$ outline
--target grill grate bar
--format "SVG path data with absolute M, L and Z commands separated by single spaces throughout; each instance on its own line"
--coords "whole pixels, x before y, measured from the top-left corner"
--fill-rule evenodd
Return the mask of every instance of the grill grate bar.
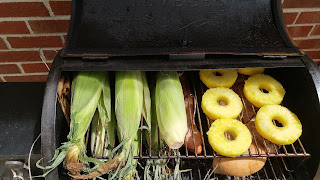
M 293 153 L 291 153 L 287 155 L 285 154 L 264 154 L 250 154 L 252 155 L 247 154 L 243 154 L 242 157 L 307 157 L 302 153 L 298 153 L 297 155 Z M 189 159 L 187 158 L 194 159 L 207 159 L 222 158 L 226 158 L 225 156 L 219 155 L 206 155 L 208 156 L 198 155 L 199 156 L 191 155 L 188 156 L 184 155 L 180 155 L 179 154 L 179 158 L 184 159 Z M 169 155 L 169 152 L 168 155 L 164 155 L 156 156 L 151 155 L 151 157 L 148 155 L 136 156 L 133 158 L 138 159 L 159 159 L 157 158 L 166 159 L 173 159 L 178 157 L 177 155 Z
M 271 162 L 269 157 L 268 159 L 267 159 L 271 169 L 273 175 L 275 179 L 278 179 L 273 167 L 272 163 Z

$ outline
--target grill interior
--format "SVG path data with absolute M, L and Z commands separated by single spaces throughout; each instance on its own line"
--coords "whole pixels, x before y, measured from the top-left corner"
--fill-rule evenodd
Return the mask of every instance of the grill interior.
M 185 72 L 186 77 L 190 85 L 191 93 L 187 95 L 194 100 L 194 111 L 192 112 L 191 108 L 187 110 L 188 116 L 194 116 L 197 127 L 201 134 L 203 150 L 201 154 L 196 154 L 187 150 L 184 146 L 179 149 L 180 154 L 178 155 L 174 153 L 171 149 L 167 148 L 167 153 L 165 154 L 159 151 L 157 155 L 151 155 L 151 145 L 147 146 L 145 142 L 143 142 L 143 135 L 147 133 L 141 133 L 140 144 L 140 155 L 135 157 L 142 165 L 145 164 L 147 159 L 166 159 L 170 168 L 174 168 L 176 159 L 180 158 L 180 170 L 184 170 L 182 179 L 240 179 L 238 177 L 233 177 L 216 174 L 213 172 L 216 167 L 212 167 L 212 162 L 214 158 L 227 158 L 216 153 L 211 147 L 208 141 L 206 133 L 208 130 L 212 121 L 202 111 L 201 106 L 200 108 L 202 94 L 206 91 L 207 87 L 201 82 L 196 71 Z M 301 140 L 299 138 L 294 144 L 279 146 L 268 141 L 261 137 L 264 147 L 263 151 L 258 146 L 259 141 L 256 133 L 254 133 L 254 126 L 249 126 L 249 124 L 255 116 L 258 109 L 251 104 L 245 97 L 242 90 L 244 85 L 244 81 L 249 77 L 239 74 L 236 83 L 231 87 L 241 98 L 243 105 L 243 110 L 237 119 L 246 124 L 253 137 L 253 144 L 256 152 L 251 152 L 249 148 L 249 154 L 244 154 L 239 157 L 268 157 L 264 167 L 258 172 L 246 177 L 240 178 L 243 179 L 294 179 L 296 169 L 304 167 L 303 163 L 311 156 L 306 150 Z M 265 70 L 267 75 L 269 71 L 272 74 L 279 71 L 279 69 Z M 143 175 L 143 168 L 137 166 L 140 175 Z M 283 83 L 285 90 L 290 94 L 290 89 L 287 89 Z M 141 126 L 144 126 L 144 121 L 141 117 Z M 87 144 L 89 140 L 89 134 L 91 133 L 87 133 Z M 98 157 L 96 158 L 106 159 L 106 157 Z M 269 147 L 274 147 L 272 152 Z M 288 103 L 284 101 L 284 107 Z M 149 132 L 149 140 L 151 139 L 151 135 Z M 302 122 L 303 124 L 303 119 L 298 116 Z M 147 74 L 153 74 L 151 71 Z M 115 146 L 118 145 L 116 141 Z M 139 131 L 143 131 L 141 128 Z

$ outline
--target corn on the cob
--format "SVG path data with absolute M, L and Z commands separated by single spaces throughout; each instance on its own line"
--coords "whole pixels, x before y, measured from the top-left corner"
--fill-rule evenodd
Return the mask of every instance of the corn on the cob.
M 98 110 L 95 115 L 92 122 L 91 129 L 91 148 L 92 154 L 96 157 L 100 157 L 104 156 L 105 157 L 111 155 L 111 146 L 112 148 L 114 144 L 115 128 L 115 122 L 114 113 L 112 112 L 111 97 L 111 92 L 110 87 L 109 78 L 105 78 L 107 79 L 103 82 L 102 94 L 99 101 L 98 106 Z
M 147 103 L 151 101 L 149 96 L 145 94 L 150 92 L 149 91 L 148 87 L 143 85 L 143 79 L 145 75 L 143 72 L 137 71 L 128 71 L 124 72 L 116 72 L 115 79 L 115 113 L 117 121 L 118 137 L 122 145 L 122 149 L 120 153 L 110 161 L 106 163 L 99 166 L 97 170 L 89 174 L 85 175 L 77 176 L 73 176 L 73 178 L 78 179 L 87 179 L 100 176 L 123 165 L 122 162 L 126 163 L 124 167 L 119 171 L 114 172 L 113 177 L 128 178 L 132 176 L 137 162 L 133 158 L 133 156 L 138 154 L 139 150 L 135 140 L 137 135 L 141 118 L 143 114 L 147 116 L 151 114 L 148 110 L 148 108 L 144 108 L 144 104 L 149 104 Z
M 151 146 L 151 155 L 156 156 L 154 155 L 158 155 L 158 152 L 163 153 L 162 150 L 163 142 L 159 136 L 158 131 L 158 126 L 156 110 L 155 95 L 155 81 L 152 81 L 150 86 L 151 102 L 151 125 L 150 130 L 151 128 L 150 135 L 149 132 L 145 132 L 144 137 L 145 135 L 146 141 L 148 146 Z M 167 164 L 165 159 L 148 159 L 144 168 L 144 180 L 154 180 L 167 179 L 169 175 L 167 171 Z M 149 135 L 151 136 L 149 139 Z
M 69 141 L 65 143 L 60 147 L 56 150 L 56 154 L 52 161 L 53 161 L 52 165 L 45 167 L 37 166 L 41 168 L 48 170 L 43 176 L 45 176 L 51 171 L 55 168 L 64 160 L 65 162 L 65 167 L 69 170 L 70 174 L 80 174 L 81 168 L 71 168 L 70 164 L 76 164 L 81 166 L 79 167 L 83 167 L 82 163 L 89 163 L 82 159 L 86 158 L 85 151 L 84 136 L 90 124 L 96 110 L 101 95 L 103 82 L 104 82 L 106 77 L 106 73 L 102 72 L 81 72 L 76 75 L 73 81 L 72 85 L 71 114 L 71 118 L 70 131 L 68 137 Z
M 184 143 L 184 139 L 187 133 L 187 120 L 183 93 L 182 88 L 177 72 L 170 71 L 168 72 L 159 72 L 157 77 L 156 86 L 156 107 L 158 123 L 161 136 L 165 141 L 171 149 L 177 149 L 181 147 Z

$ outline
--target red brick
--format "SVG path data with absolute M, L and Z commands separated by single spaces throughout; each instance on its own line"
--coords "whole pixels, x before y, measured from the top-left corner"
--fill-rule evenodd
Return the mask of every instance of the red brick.
M 285 23 L 288 24 L 292 24 L 296 18 L 298 14 L 299 13 L 284 13 L 283 16 L 284 14 Z
M 320 59 L 320 50 L 316 51 L 304 51 L 313 59 Z
M 0 3 L 0 17 L 30 17 L 45 16 L 49 16 L 48 10 L 47 9 L 42 2 L 14 2 L 16 3 L 11 2 L 9 3 Z
M 49 47 L 62 47 L 63 45 L 60 37 L 58 36 L 38 36 L 36 37 L 8 37 L 7 39 L 11 45 L 12 48 L 32 48 Z
M 5 65 L 0 65 L 0 74 L 12 74 L 21 73 L 17 65 L 15 64 L 3 64 Z
M 288 30 L 291 36 L 294 37 L 306 37 L 309 33 L 313 26 L 297 26 L 293 27 L 288 27 Z
M 8 49 L 2 38 L 0 38 L 0 49 Z
M 295 42 L 300 48 L 305 49 L 319 49 L 320 47 L 320 39 L 310 39 L 306 40 L 295 40 Z
M 19 62 L 36 61 L 41 61 L 39 54 L 39 52 L 35 51 L 1 51 L 0 54 L 0 62 Z
M 1 78 L 0 77 L 0 82 L 3 82 Z
M 283 4 L 283 8 L 315 8 L 320 7 L 320 1 L 318 0 L 285 0 Z
M 50 61 L 54 60 L 55 56 L 56 56 L 58 51 L 50 50 L 43 50 L 44 55 L 47 61 Z
M 45 82 L 47 79 L 47 75 L 29 75 L 27 76 L 4 76 L 4 79 L 8 82 Z
M 45 65 L 44 63 L 37 63 L 33 64 L 23 64 L 21 65 L 25 72 L 28 73 L 44 72 L 49 72 L 49 71 Z M 49 68 L 51 67 L 51 63 L 47 63 L 47 64 L 49 67 Z
M 25 22 L 23 21 L 2 21 L 4 22 L 0 22 L 0 34 L 28 34 L 30 33 L 27 27 Z
M 71 1 L 50 1 L 50 5 L 52 10 L 55 15 L 70 15 L 71 13 Z
M 34 33 L 56 33 L 67 32 L 68 30 L 69 24 L 69 20 L 37 20 L 33 21 L 29 21 L 29 24 L 31 28 Z
M 320 25 L 317 25 L 313 30 L 311 34 L 312 35 L 320 35 Z
M 318 12 L 302 12 L 299 16 L 296 22 L 296 24 L 312 23 L 320 23 L 320 11 L 316 11 Z

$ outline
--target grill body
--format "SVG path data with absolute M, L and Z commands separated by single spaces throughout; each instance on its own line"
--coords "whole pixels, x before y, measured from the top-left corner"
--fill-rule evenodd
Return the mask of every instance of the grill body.
M 232 61 L 228 55 L 222 56 L 213 57 L 210 61 L 211 65 L 205 66 L 211 68 L 220 68 L 255 67 L 257 62 L 264 61 L 260 66 L 273 67 L 266 70 L 266 74 L 270 75 L 281 82 L 286 90 L 288 91 L 282 104 L 297 114 L 303 125 L 303 134 L 300 139 L 305 152 L 301 148 L 299 144 L 295 147 L 298 154 L 294 154 L 292 149 L 288 148 L 288 153 L 282 152 L 272 155 L 259 155 L 269 157 L 266 166 L 267 168 L 265 177 L 270 176 L 275 179 L 281 177 L 297 179 L 304 178 L 311 178 L 315 176 L 319 164 L 320 156 L 319 158 L 320 146 L 314 141 L 320 137 L 317 129 L 319 122 L 316 120 L 320 118 L 320 105 L 319 101 L 320 87 L 319 81 L 320 77 L 320 73 L 313 61 L 307 56 L 282 60 L 273 61 L 268 66 L 268 61 L 255 59 L 250 63 L 241 63 L 237 60 Z M 128 70 L 126 64 L 132 61 L 123 59 L 124 66 L 115 67 L 112 61 L 85 59 L 68 59 L 57 56 L 53 64 L 50 72 L 48 78 L 43 105 L 42 118 L 42 136 L 42 147 L 42 154 L 45 163 L 54 156 L 54 151 L 62 142 L 66 141 L 66 137 L 69 131 L 67 127 L 66 121 L 62 115 L 57 100 L 56 91 L 60 77 L 62 73 L 71 73 L 77 71 L 93 70 L 102 71 Z M 185 167 L 189 167 L 191 164 L 198 163 L 197 168 L 193 170 L 193 179 L 204 178 L 206 171 L 203 169 L 209 170 L 212 159 L 220 157 L 209 153 L 205 156 L 185 155 L 181 157 Z M 62 166 L 48 175 L 47 179 L 68 178 Z M 198 68 L 195 66 L 186 71 L 196 77 L 196 70 L 204 67 Z M 221 63 L 221 59 L 229 59 L 229 62 L 225 64 Z M 155 70 L 168 70 L 168 68 L 160 66 Z M 275 172 L 271 169 L 279 169 L 278 165 L 284 171 Z M 179 67 L 175 68 L 171 67 L 170 70 L 186 70 Z M 145 61 L 140 65 L 142 66 L 150 60 L 146 59 L 141 61 Z M 202 124 L 206 123 L 205 118 L 201 117 Z M 141 159 L 151 158 L 146 155 L 139 158 Z M 194 83 L 199 85 L 200 81 L 196 79 Z M 141 67 L 135 67 L 138 69 L 148 70 Z M 294 170 L 294 174 L 290 172 L 286 170 Z M 293 62 L 286 64 L 281 61 Z M 311 154 L 310 158 L 306 155 L 304 153 Z M 175 158 L 173 157 L 161 157 L 164 158 Z M 199 91 L 199 98 L 202 96 Z M 212 148 L 207 145 L 207 149 Z M 129 70 L 135 70 L 133 67 Z M 250 156 L 255 158 L 255 155 Z
M 69 31 L 65 47 L 56 57 L 51 67 L 47 81 L 44 98 L 41 122 L 41 149 L 45 165 L 53 157 L 55 149 L 65 141 L 69 131 L 65 120 L 61 113 L 57 98 L 57 89 L 59 80 L 62 74 L 70 75 L 77 71 L 128 71 L 132 70 L 151 71 L 185 71 L 191 78 L 198 105 L 201 101 L 203 90 L 197 71 L 203 69 L 246 68 L 253 67 L 267 67 L 266 73 L 279 80 L 287 91 L 283 104 L 298 116 L 302 123 L 303 133 L 299 141 L 292 145 L 284 147 L 276 154 L 254 154 L 248 156 L 255 157 L 268 157 L 265 168 L 248 179 L 312 179 L 315 175 L 319 166 L 320 154 L 320 145 L 314 141 L 320 138 L 318 131 L 320 115 L 320 72 L 310 57 L 296 47 L 287 33 L 281 13 L 280 2 L 276 0 L 263 1 L 259 0 L 223 1 L 212 0 L 208 1 L 176 1 L 172 0 L 162 1 L 154 1 L 126 0 L 122 1 L 86 0 L 72 1 L 72 13 Z M 211 166 L 212 158 L 220 158 L 212 150 L 208 144 L 204 144 L 206 153 L 196 156 L 186 152 L 181 155 L 181 167 L 186 169 L 191 168 L 190 173 L 184 173 L 185 179 L 204 179 Z M 70 179 L 61 165 L 47 176 L 47 180 Z M 197 105 L 197 126 L 201 126 L 204 138 L 208 127 L 207 119 Z M 137 158 L 141 160 L 153 158 L 175 158 L 176 156 L 151 157 L 143 152 Z M 229 177 L 212 174 L 219 179 L 226 179 Z

